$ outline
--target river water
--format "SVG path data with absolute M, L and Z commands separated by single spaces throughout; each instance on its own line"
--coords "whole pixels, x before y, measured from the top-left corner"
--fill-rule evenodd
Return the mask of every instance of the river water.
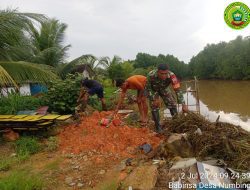
M 205 118 L 213 122 L 220 116 L 219 121 L 241 126 L 244 129 L 250 132 L 250 81 L 237 81 L 215 80 L 201 80 L 197 83 L 199 95 L 200 112 Z M 184 95 L 185 102 L 189 104 L 189 110 L 193 111 L 197 111 L 196 106 L 190 106 L 196 104 L 195 93 L 189 91 L 188 96 L 186 92 Z M 194 81 L 182 81 L 181 84 L 182 90 L 195 90 L 194 85 Z M 171 117 L 169 110 L 164 108 L 163 113 L 164 117 Z M 181 110 L 181 107 L 178 108 Z
M 200 108 L 201 114 L 211 121 L 215 121 L 220 114 L 219 120 L 225 122 L 231 123 L 236 125 L 240 125 L 243 128 L 250 131 L 250 81 L 223 81 L 213 80 L 211 81 L 199 81 L 198 84 L 200 104 Z M 195 104 L 195 93 L 189 93 L 184 95 L 186 102 L 188 96 L 188 104 Z M 183 81 L 182 86 L 189 89 L 194 90 L 194 86 L 193 83 L 184 83 Z M 189 110 L 196 110 L 196 106 L 189 106 Z

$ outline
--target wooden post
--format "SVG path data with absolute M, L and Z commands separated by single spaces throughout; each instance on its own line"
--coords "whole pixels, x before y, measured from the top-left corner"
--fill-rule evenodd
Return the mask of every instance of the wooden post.
M 197 79 L 195 75 L 194 80 L 195 78 L 195 84 L 196 98 L 196 108 L 199 114 L 200 114 L 200 108 L 199 95 L 199 91 L 197 83 Z

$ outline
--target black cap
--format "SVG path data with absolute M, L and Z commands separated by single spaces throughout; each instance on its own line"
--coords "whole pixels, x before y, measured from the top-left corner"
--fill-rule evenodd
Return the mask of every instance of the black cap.
M 158 70 L 168 70 L 169 69 L 167 64 L 166 63 L 162 63 L 158 65 Z
M 116 87 L 121 87 L 122 85 L 125 81 L 124 79 L 116 79 Z
M 88 81 L 88 77 L 86 77 L 82 79 L 81 83 L 83 86 L 85 82 Z

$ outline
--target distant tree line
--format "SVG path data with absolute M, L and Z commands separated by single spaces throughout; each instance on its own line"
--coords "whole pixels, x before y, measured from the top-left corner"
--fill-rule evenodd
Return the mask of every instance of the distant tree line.
M 165 55 L 159 54 L 158 56 L 154 56 L 144 53 L 138 53 L 134 62 L 134 66 L 136 69 L 141 68 L 145 70 L 151 70 L 156 67 L 157 67 L 158 64 L 163 63 L 167 63 L 169 67 L 169 69 L 175 73 L 179 78 L 186 78 L 189 76 L 188 65 L 183 62 L 184 61 L 179 61 L 178 58 L 177 58 L 172 55 Z
M 196 75 L 200 79 L 217 79 L 250 80 L 250 37 L 243 38 L 239 35 L 236 39 L 229 42 L 221 42 L 217 44 L 209 44 L 201 51 L 197 55 L 192 58 L 188 64 L 186 64 L 177 58 L 172 55 L 162 55 L 154 56 L 149 54 L 143 53 L 138 53 L 134 62 L 134 66 L 136 69 L 141 68 L 139 69 L 149 70 L 156 66 L 160 63 L 168 63 L 170 70 L 174 72 L 179 78 L 191 78 Z
M 225 42 L 221 42 L 217 44 L 209 44 L 200 52 L 196 56 L 192 58 L 189 64 L 189 68 L 190 76 L 194 76 L 195 75 L 202 79 L 225 79 L 242 80 L 240 79 L 246 80 L 250 79 L 250 38 L 248 37 L 243 38 L 239 35 L 236 39 L 231 41 L 227 43 Z

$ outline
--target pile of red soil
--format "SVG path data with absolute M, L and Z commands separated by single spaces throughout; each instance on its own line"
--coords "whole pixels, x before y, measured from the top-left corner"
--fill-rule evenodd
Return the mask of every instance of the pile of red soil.
M 111 112 L 94 112 L 91 116 L 83 117 L 80 126 L 72 125 L 68 126 L 59 134 L 60 144 L 60 150 L 65 153 L 71 153 L 78 154 L 82 152 L 91 151 L 95 150 L 101 153 L 108 153 L 117 154 L 120 156 L 132 156 L 131 151 L 135 150 L 139 146 L 145 143 L 151 144 L 153 148 L 157 147 L 160 143 L 161 139 L 154 133 L 147 128 L 135 128 L 124 125 L 116 126 L 112 122 L 108 128 L 99 124 L 99 122 L 102 118 L 106 118 L 112 114 Z

